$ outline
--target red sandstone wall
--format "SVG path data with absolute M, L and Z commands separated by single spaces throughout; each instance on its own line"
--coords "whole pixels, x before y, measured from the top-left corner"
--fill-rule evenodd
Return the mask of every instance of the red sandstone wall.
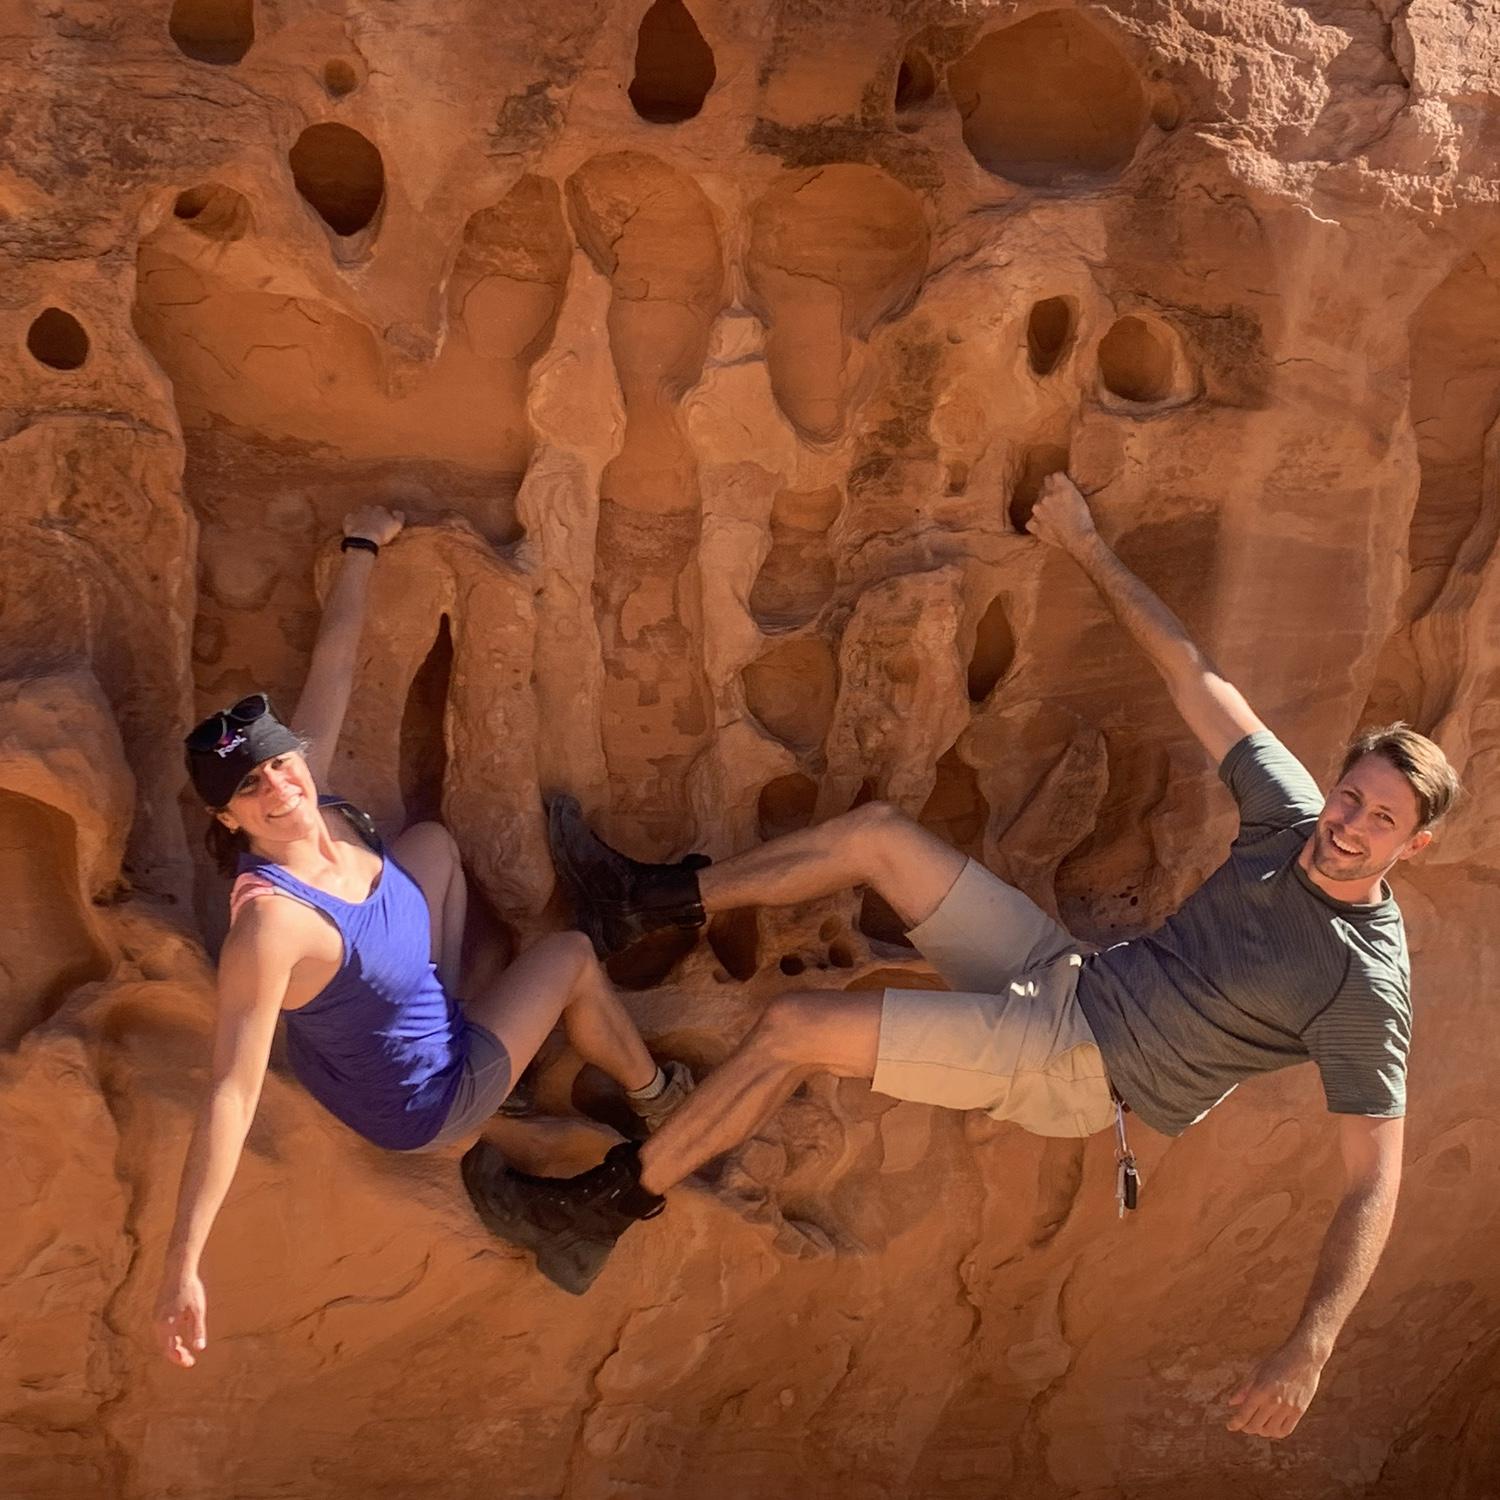
M 839 1496 L 1127 1500 L 1487 1497 L 1499 1491 L 1495 883 L 1500 879 L 1500 489 L 1500 17 L 1461 0 L 1117 0 L 1112 4 L 705 0 L 522 6 L 288 0 L 12 0 L 0 8 L 5 148 L 0 168 L 0 754 L 0 1489 L 8 1496 Z M 896 801 L 1098 939 L 1148 927 L 1213 868 L 1232 825 L 1227 801 L 1151 675 L 1068 563 L 1014 530 L 1044 472 L 1064 462 L 1093 491 L 1104 528 L 1320 775 L 1359 721 L 1400 714 L 1441 737 L 1474 788 L 1468 809 L 1399 884 L 1414 949 L 1417 1013 L 1406 1190 L 1391 1247 L 1294 1441 L 1275 1447 L 1225 1434 L 1221 1398 L 1294 1317 L 1340 1174 L 1311 1069 L 1256 1082 L 1176 1143 L 1138 1134 L 1149 1188 L 1137 1219 L 1113 1218 L 1110 1153 L 815 1081 L 720 1182 L 630 1237 L 587 1301 L 566 1299 L 475 1224 L 450 1161 L 380 1155 L 275 1076 L 207 1259 L 212 1347 L 191 1375 L 154 1358 L 146 1329 L 181 1155 L 205 1067 L 223 890 L 196 860 L 174 743 L 193 715 L 258 684 L 289 704 L 303 672 L 337 518 L 367 496 L 403 506 L 418 524 L 384 558 L 339 785 L 389 823 L 442 811 L 504 938 L 521 942 L 556 923 L 537 790 L 567 785 L 635 852 L 732 851 L 875 794 Z M 633 965 L 636 1013 L 661 1050 L 711 1065 L 779 987 L 924 981 L 884 914 L 856 894 L 799 911 L 722 918 L 698 949 Z M 568 1109 L 573 1068 L 554 1057 L 541 1090 Z

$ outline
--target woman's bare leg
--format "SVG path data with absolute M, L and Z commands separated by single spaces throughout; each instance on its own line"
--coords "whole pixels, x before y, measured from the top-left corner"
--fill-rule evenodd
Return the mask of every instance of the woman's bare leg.
M 391 842 L 390 853 L 421 888 L 428 906 L 431 936 L 431 955 L 444 989 L 453 994 L 460 981 L 461 952 L 467 913 L 467 888 L 457 844 L 443 824 L 431 821 L 414 824 Z
M 656 1076 L 656 1065 L 595 956 L 589 940 L 579 932 L 563 932 L 544 938 L 514 961 L 495 982 L 464 1004 L 467 1016 L 492 1031 L 509 1053 L 515 1077 L 528 1065 L 560 1019 L 572 1047 L 587 1061 L 596 1065 L 627 1090 L 645 1088 Z

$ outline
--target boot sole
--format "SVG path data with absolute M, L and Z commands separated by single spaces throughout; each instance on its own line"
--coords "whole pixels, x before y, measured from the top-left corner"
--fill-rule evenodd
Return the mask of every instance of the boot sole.
M 582 824 L 586 830 L 579 801 L 571 795 L 562 794 L 549 799 L 546 804 L 549 845 L 555 869 L 569 895 L 577 925 L 590 939 L 599 958 L 607 960 L 629 944 L 611 941 L 615 936 L 588 893 L 579 868 L 569 853 L 570 824 Z
M 526 1213 L 526 1206 L 505 1168 L 485 1162 L 482 1140 L 462 1158 L 461 1174 L 472 1205 L 484 1226 L 500 1240 L 532 1254 L 538 1270 L 552 1283 L 571 1295 L 583 1296 L 604 1268 L 616 1240 L 603 1240 L 573 1231 L 548 1231 L 535 1224 Z

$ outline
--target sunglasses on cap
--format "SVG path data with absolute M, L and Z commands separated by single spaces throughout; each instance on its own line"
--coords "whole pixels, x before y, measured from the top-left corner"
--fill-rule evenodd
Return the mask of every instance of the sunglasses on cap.
M 197 753 L 215 753 L 223 759 L 245 742 L 244 729 L 272 712 L 269 698 L 263 693 L 254 693 L 246 696 L 228 708 L 207 717 L 190 732 L 184 743 L 189 751 Z

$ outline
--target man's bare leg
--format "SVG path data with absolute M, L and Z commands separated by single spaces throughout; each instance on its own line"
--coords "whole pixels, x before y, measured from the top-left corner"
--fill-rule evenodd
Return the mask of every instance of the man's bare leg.
M 747 1038 L 640 1148 L 640 1185 L 653 1194 L 663 1194 L 702 1165 L 750 1138 L 811 1072 L 826 1072 L 845 1077 L 873 1078 L 877 1063 L 882 993 L 814 991 L 784 994 L 773 999 Z
M 646 864 L 608 846 L 589 828 L 576 798 L 561 794 L 548 802 L 549 839 L 557 872 L 574 903 L 578 924 L 588 933 L 601 957 L 616 953 L 655 930 L 701 926 L 710 912 L 760 905 L 783 905 L 815 899 L 862 883 L 872 886 L 909 925 L 917 925 L 934 911 L 964 868 L 966 858 L 886 803 L 870 803 L 816 827 L 778 839 L 706 869 L 696 856 L 673 864 Z
M 633 1225 L 662 1211 L 664 1191 L 706 1161 L 745 1140 L 810 1071 L 825 1071 L 846 1076 L 872 1076 L 876 1065 L 882 996 L 877 992 L 810 992 L 777 997 L 742 1046 L 640 1147 L 624 1142 L 610 1150 L 600 1165 L 567 1179 L 528 1177 L 510 1170 L 483 1140 L 460 1163 L 465 1186 L 482 1222 L 501 1238 L 535 1254 L 539 1270 L 564 1289 L 581 1295 L 599 1274 L 617 1238 Z
M 702 904 L 708 913 L 752 906 L 781 906 L 811 900 L 862 884 L 873 886 L 910 928 L 921 923 L 936 909 L 962 872 L 967 857 L 886 803 L 873 802 L 807 830 L 780 837 L 699 872 Z

